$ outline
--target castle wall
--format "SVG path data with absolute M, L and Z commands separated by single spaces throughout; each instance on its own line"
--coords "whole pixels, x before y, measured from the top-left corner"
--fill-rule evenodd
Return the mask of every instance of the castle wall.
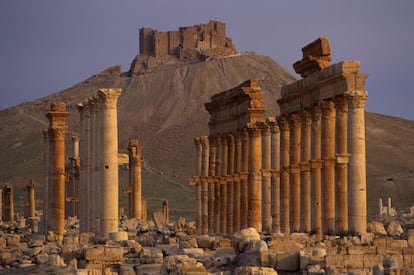
M 169 31 L 168 34 L 168 54 L 171 55 L 177 56 L 179 52 L 179 50 L 178 49 L 181 43 L 180 37 L 180 33 L 177 31 Z
M 154 37 L 153 37 L 155 30 L 150 28 L 141 28 L 139 31 L 140 49 L 139 53 L 142 54 L 149 55 L 153 55 L 154 51 Z
M 168 34 L 167 32 L 155 32 L 154 35 L 154 53 L 155 57 L 163 57 L 167 55 L 168 55 L 168 51 L 169 47 L 168 48 L 169 43 Z

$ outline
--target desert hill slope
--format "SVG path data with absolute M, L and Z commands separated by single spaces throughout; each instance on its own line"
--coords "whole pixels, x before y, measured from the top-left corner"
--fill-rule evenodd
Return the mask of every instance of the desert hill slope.
M 148 72 L 130 76 L 121 72 L 119 67 L 110 68 L 70 88 L 43 98 L 0 111 L 0 163 L 0 182 L 10 181 L 14 183 L 18 192 L 16 205 L 23 203 L 23 188 L 30 178 L 34 178 L 41 186 L 42 180 L 42 157 L 43 143 L 42 130 L 48 126 L 45 115 L 52 101 L 66 101 L 70 115 L 68 119 L 67 152 L 69 158 L 71 149 L 70 136 L 77 133 L 79 118 L 75 105 L 92 95 L 101 87 L 122 87 L 123 91 L 118 103 L 119 151 L 125 153 L 129 139 L 138 138 L 143 148 L 144 165 L 143 174 L 143 192 L 148 201 L 150 212 L 160 208 L 162 200 L 168 199 L 173 213 L 193 217 L 195 210 L 194 190 L 187 186 L 187 181 L 194 173 L 195 150 L 193 143 L 193 137 L 208 134 L 208 114 L 203 105 L 214 94 L 233 87 L 250 78 L 256 78 L 265 95 L 267 115 L 278 115 L 278 109 L 276 101 L 280 96 L 280 87 L 295 80 L 293 76 L 268 57 L 252 54 L 241 55 L 178 66 L 171 65 L 155 68 Z M 376 210 L 378 197 L 392 196 L 397 206 L 404 207 L 414 203 L 413 196 L 414 154 L 414 140 L 408 138 L 414 134 L 414 122 L 381 115 L 367 113 L 368 188 L 369 212 L 373 214 Z M 127 170 L 120 169 L 121 188 L 127 186 Z M 40 198 L 42 193 L 39 187 L 36 194 Z M 126 197 L 122 194 L 120 200 L 124 203 Z M 370 96 L 375 96 L 375 91 L 371 91 Z

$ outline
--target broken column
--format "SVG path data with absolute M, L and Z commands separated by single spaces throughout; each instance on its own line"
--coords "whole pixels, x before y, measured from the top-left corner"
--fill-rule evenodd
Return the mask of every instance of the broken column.
M 29 184 L 27 185 L 26 186 L 28 198 L 28 205 L 27 218 L 34 218 L 35 216 L 35 185 L 33 180 L 30 180 Z
M 141 148 L 138 140 L 134 139 L 129 141 L 128 151 L 129 153 L 129 185 L 131 192 L 130 196 L 131 198 L 131 206 L 132 214 L 130 212 L 131 218 L 140 219 L 142 218 L 142 190 L 141 167 Z
M 167 200 L 164 200 L 163 203 L 163 214 L 167 223 L 169 223 L 169 205 Z
M 49 182 L 51 185 L 51 193 L 49 193 L 49 199 L 50 205 L 46 206 L 47 210 L 51 211 L 51 220 L 49 224 L 51 230 L 54 231 L 59 241 L 63 240 L 65 213 L 65 139 L 66 127 L 66 118 L 69 114 L 66 110 L 66 104 L 63 102 L 56 102 L 51 104 L 51 108 L 47 115 L 49 122 L 49 127 L 48 131 L 49 135 L 50 153 L 50 160 L 51 168 L 49 178 Z
M 6 183 L 4 186 L 3 191 L 3 221 L 10 222 L 14 222 L 14 192 L 13 187 L 10 183 Z
M 117 101 L 121 93 L 121 89 L 115 88 L 109 88 L 105 89 L 99 89 L 98 93 L 100 113 L 99 121 L 101 126 L 100 131 L 100 139 L 99 148 L 97 148 L 101 153 L 100 165 L 101 169 L 100 182 L 101 180 L 100 197 L 98 203 L 100 207 L 100 226 L 99 235 L 104 238 L 108 238 L 109 232 L 118 232 L 118 224 L 119 220 L 118 215 L 118 194 L 119 190 L 118 173 L 118 140 L 117 117 Z

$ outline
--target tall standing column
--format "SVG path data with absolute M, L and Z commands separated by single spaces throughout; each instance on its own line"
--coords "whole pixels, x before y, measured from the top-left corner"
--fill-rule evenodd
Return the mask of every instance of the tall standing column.
M 30 180 L 29 184 L 26 186 L 27 190 L 28 198 L 29 205 L 28 206 L 27 218 L 34 218 L 35 216 L 35 185 L 33 180 Z
M 13 187 L 10 183 L 6 183 L 3 189 L 3 215 L 3 220 L 6 221 L 10 222 L 14 222 L 14 192 Z
M 101 237 L 108 238 L 109 233 L 118 231 L 119 212 L 118 211 L 118 194 L 119 190 L 118 173 L 118 140 L 117 117 L 117 102 L 118 98 L 121 93 L 121 89 L 111 88 L 107 89 L 101 89 L 98 91 L 100 112 L 100 127 L 101 140 L 99 149 L 101 152 L 101 192 L 100 203 L 99 203 L 101 211 L 100 220 L 100 228 L 99 233 Z
M 348 108 L 346 99 L 343 97 L 335 98 L 336 114 L 336 142 L 336 163 L 335 198 L 336 202 L 335 206 L 336 214 L 335 213 L 336 221 L 335 225 L 336 229 L 336 232 L 340 234 L 346 234 L 348 230 L 348 165 L 349 157 L 347 149 L 348 135 Z
M 42 224 L 43 230 L 42 234 L 47 234 L 48 227 L 50 218 L 50 209 L 47 208 L 50 204 L 49 190 L 50 186 L 49 178 L 50 168 L 50 154 L 49 137 L 48 130 L 46 129 L 44 130 L 43 131 L 43 144 L 44 148 L 43 157 L 43 162 L 44 168 L 43 166 L 44 180 L 43 191 L 44 195 L 43 214 L 43 220 Z
M 221 165 L 222 153 L 221 138 L 220 134 L 215 136 L 216 144 L 216 156 L 215 167 L 214 188 L 214 199 L 215 197 L 214 206 L 214 233 L 219 234 L 221 231 L 220 221 L 221 219 L 221 192 L 220 183 L 221 169 L 222 163 Z
M 87 186 L 88 178 L 88 171 L 87 166 L 89 145 L 88 147 L 89 137 L 89 113 L 87 109 L 86 104 L 80 103 L 77 107 L 79 112 L 80 118 L 80 140 L 79 142 L 80 158 L 79 191 L 79 232 L 86 232 L 89 230 L 88 223 L 88 208 L 89 204 L 88 191 L 88 184 Z
M 72 216 L 76 216 L 79 218 L 78 206 L 79 198 L 79 172 L 80 167 L 79 148 L 79 136 L 72 136 L 73 152 L 71 160 L 72 164 L 72 184 L 71 193 L 72 199 L 71 197 L 72 207 L 71 205 Z
M 138 140 L 134 139 L 129 141 L 128 151 L 129 155 L 129 186 L 132 191 L 131 196 L 132 200 L 132 218 L 138 219 L 142 219 L 142 191 L 141 168 L 141 148 Z
M 215 186 L 214 179 L 216 168 L 216 141 L 215 137 L 210 136 L 209 139 L 209 156 L 208 187 L 208 230 L 209 234 L 214 232 L 215 210 Z
M 262 178 L 262 199 L 263 197 L 262 218 L 263 232 L 271 233 L 272 228 L 271 203 L 271 171 L 270 173 L 271 165 L 271 136 L 270 127 L 267 125 L 263 125 L 261 131 L 262 129 Z
M 202 234 L 207 234 L 208 232 L 208 189 L 209 157 L 209 141 L 207 136 L 203 136 L 199 138 L 202 146 L 202 158 L 201 181 L 201 200 L 202 220 Z
M 241 129 L 240 132 L 242 141 L 241 158 L 240 186 L 240 228 L 242 229 L 248 227 L 248 186 L 249 154 L 249 137 L 247 129 Z
M 300 196 L 301 192 L 300 187 L 300 170 L 299 165 L 300 161 L 301 141 L 301 125 L 300 116 L 297 114 L 291 114 L 289 118 L 290 130 L 290 165 L 289 169 L 290 173 L 290 182 L 292 203 L 291 205 L 292 209 L 291 211 L 292 217 L 291 215 L 292 226 L 291 230 L 294 232 L 300 232 L 300 219 L 301 213 L 300 204 Z
M 268 124 L 270 125 L 271 135 L 271 168 L 272 178 L 271 185 L 272 183 L 271 190 L 271 196 L 272 204 L 271 208 L 272 214 L 272 231 L 276 233 L 280 233 L 280 131 L 276 121 L 274 117 L 268 119 Z
M 233 198 L 234 194 L 233 182 L 234 176 L 235 146 L 235 142 L 234 137 L 231 133 L 227 135 L 228 147 L 228 163 L 226 176 L 227 188 L 227 233 L 232 234 L 233 232 Z
M 280 181 L 281 193 L 281 209 L 282 207 L 281 216 L 281 231 L 284 233 L 290 233 L 290 210 L 289 206 L 290 200 L 289 172 L 289 142 L 290 138 L 289 125 L 286 117 L 283 116 L 278 118 L 278 123 L 281 131 L 280 136 L 280 144 L 281 156 L 280 154 L 281 162 L 280 173 L 281 177 Z
M 249 198 L 248 203 L 248 227 L 254 227 L 258 232 L 262 232 L 262 178 L 261 174 L 262 162 L 262 141 L 261 132 L 259 128 L 255 125 L 248 125 L 249 135 L 249 171 L 248 194 Z
M 311 117 L 312 121 L 311 132 L 311 157 L 312 159 L 310 163 L 311 165 L 311 191 L 312 205 L 311 209 L 312 215 L 312 230 L 318 235 L 322 235 L 322 194 L 321 187 L 322 189 L 321 176 L 322 167 L 321 152 L 321 110 L 319 106 L 313 106 L 311 110 Z
M 3 189 L 0 189 L 0 222 L 4 221 L 3 220 L 3 208 L 4 210 L 3 205 Z
M 349 230 L 353 233 L 360 234 L 365 233 L 367 229 L 366 188 L 366 155 L 365 132 L 365 122 L 364 109 L 367 93 L 363 92 L 364 93 L 347 96 L 349 116 L 348 127 L 349 152 L 351 156 L 349 162 Z
M 240 231 L 240 182 L 241 162 L 242 144 L 241 137 L 239 132 L 235 132 L 235 153 L 234 170 L 235 176 L 233 177 L 234 179 L 233 192 L 233 228 L 234 232 Z
M 311 183 L 310 170 L 311 148 L 311 122 L 310 113 L 308 110 L 304 110 L 301 114 L 302 126 L 301 133 L 302 131 L 301 162 L 300 164 L 301 168 L 301 191 L 302 195 L 301 202 L 302 200 L 301 209 L 302 216 L 301 225 L 302 231 L 307 232 L 311 232 Z
M 98 114 L 96 110 L 98 110 L 98 103 L 97 98 L 92 97 L 88 99 L 89 113 L 89 129 L 90 135 L 89 142 L 88 159 L 89 165 L 86 167 L 89 169 L 88 176 L 88 193 L 89 207 L 88 216 L 89 232 L 97 232 L 97 228 L 98 224 L 96 220 L 97 214 L 95 213 L 99 211 L 98 200 L 99 196 L 97 194 L 99 193 L 98 189 L 99 189 L 98 185 L 97 176 L 95 172 L 95 165 L 98 161 L 96 154 L 98 145 L 95 141 L 98 134 L 97 120 Z
M 201 142 L 199 137 L 194 138 L 194 140 L 196 148 L 197 155 L 196 157 L 197 161 L 196 172 L 196 194 L 197 210 L 196 223 L 197 231 L 198 235 L 201 235 L 202 225 L 202 212 L 201 191 L 201 184 L 199 180 L 200 175 L 201 177 L 202 169 L 202 147 Z
M 221 139 L 222 148 L 221 153 L 221 159 L 222 163 L 221 170 L 220 185 L 221 207 L 221 216 L 220 225 L 221 233 L 226 234 L 227 232 L 227 181 L 225 176 L 227 172 L 228 166 L 228 144 L 227 140 L 225 136 L 222 136 Z
M 323 230 L 325 234 L 331 235 L 335 233 L 335 106 L 333 102 L 329 100 L 321 102 L 322 113 L 323 153 L 324 158 L 323 171 L 323 181 L 324 199 L 323 197 L 324 205 L 324 228 Z
M 66 118 L 69 114 L 66 110 L 66 104 L 62 102 L 51 103 L 51 108 L 47 115 L 49 122 L 49 126 L 50 158 L 50 162 L 52 166 L 51 176 L 52 180 L 52 195 L 50 200 L 51 204 L 50 206 L 51 210 L 52 229 L 56 234 L 59 241 L 63 240 L 64 229 L 65 211 L 65 149 Z

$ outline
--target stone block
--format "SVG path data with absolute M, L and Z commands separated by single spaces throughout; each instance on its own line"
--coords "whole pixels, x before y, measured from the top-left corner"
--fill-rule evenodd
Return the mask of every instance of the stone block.
M 385 238 L 379 237 L 381 238 L 376 237 L 373 242 L 373 245 L 377 247 L 386 247 L 387 243 L 387 239 Z
M 215 247 L 215 238 L 207 235 L 201 235 L 196 237 L 198 247 L 200 248 L 207 249 L 214 249 Z
M 222 239 L 218 239 L 216 244 L 218 248 L 219 247 L 232 247 L 232 240 L 231 240 L 227 238 L 220 238 Z
M 205 255 L 204 254 L 204 250 L 200 248 L 183 248 L 182 250 L 183 254 L 188 255 L 191 257 L 195 258 L 201 256 Z
M 327 255 L 325 258 L 325 266 L 331 267 L 334 266 L 340 267 L 344 267 L 344 255 Z
M 262 240 L 251 240 L 248 244 L 244 250 L 245 253 L 249 253 L 260 252 L 268 251 L 268 247 L 266 243 Z
M 277 270 L 286 271 L 298 271 L 300 267 L 299 258 L 299 252 L 287 253 L 282 252 L 277 254 L 277 259 L 276 268 Z
M 389 246 L 393 247 L 404 248 L 408 247 L 408 241 L 406 240 L 395 240 L 389 244 L 391 245 Z
M 387 234 L 392 237 L 397 237 L 401 236 L 401 235 L 404 231 L 399 221 L 391 221 L 387 228 Z
M 85 245 L 92 244 L 94 241 L 94 233 L 88 232 L 83 232 L 79 234 L 79 244 L 81 245 Z
M 7 247 L 13 247 L 15 248 L 20 246 L 20 235 L 14 234 L 9 234 L 11 235 L 7 235 L 6 239 L 7 243 Z
M 58 266 L 62 267 L 66 266 L 66 265 L 63 259 L 60 255 L 56 254 L 51 254 L 53 255 L 49 255 L 48 262 L 49 265 L 54 266 Z
M 174 256 L 170 256 L 163 262 L 161 274 L 168 274 L 172 273 L 177 274 L 187 274 L 190 272 L 206 272 L 206 270 L 203 264 L 195 259 L 191 258 L 186 255 L 176 255 Z
M 345 255 L 344 258 L 344 264 L 346 269 L 355 269 L 362 268 L 364 267 L 363 256 L 361 255 Z
M 299 251 L 299 258 L 300 266 L 300 270 L 306 270 L 310 263 L 310 255 L 305 253 L 304 251 Z
M 373 233 L 364 233 L 362 234 L 361 235 L 361 244 L 364 245 L 370 245 L 372 244 L 375 237 L 375 234 Z
M 99 246 L 95 246 L 91 247 L 87 247 L 85 250 L 85 259 L 89 261 L 104 262 L 122 262 L 124 253 L 125 253 L 124 249 L 121 247 Z
M 246 228 L 239 231 L 233 234 L 232 238 L 231 243 L 233 247 L 236 251 L 236 253 L 242 253 L 244 250 L 245 246 L 247 246 L 250 240 L 260 240 L 260 235 L 255 228 L 251 227 L 250 228 Z
M 409 229 L 407 232 L 407 240 L 408 244 L 410 247 L 414 247 L 414 229 Z
M 7 244 L 7 240 L 3 237 L 1 237 L 0 240 L 0 249 L 2 249 L 6 248 Z
M 376 254 L 376 248 L 373 246 L 350 246 L 348 247 L 347 248 L 347 254 L 350 255 L 357 255 L 372 254 Z
M 279 274 L 272 268 L 268 267 L 246 266 L 240 266 L 242 267 L 238 267 L 234 270 L 234 274 L 237 275 L 275 275 Z
M 375 221 L 372 221 L 367 224 L 367 231 L 376 234 L 374 235 L 379 235 L 386 236 L 387 232 L 386 231 L 383 223 Z
M 163 232 L 169 231 L 169 227 L 166 218 L 163 213 L 159 212 L 156 212 L 152 214 L 152 219 L 158 231 Z
M 133 265 L 129 265 L 123 264 L 125 265 L 121 265 L 119 269 L 119 273 L 117 274 L 122 275 L 134 275 L 136 274 L 134 270 Z
M 363 267 L 366 268 L 370 268 L 375 265 L 378 264 L 382 264 L 383 260 L 383 256 L 381 255 L 369 254 L 371 255 L 363 255 Z
M 118 232 L 110 232 L 109 235 L 109 239 L 116 242 L 127 241 L 128 239 L 128 233 L 124 231 L 120 231 Z

